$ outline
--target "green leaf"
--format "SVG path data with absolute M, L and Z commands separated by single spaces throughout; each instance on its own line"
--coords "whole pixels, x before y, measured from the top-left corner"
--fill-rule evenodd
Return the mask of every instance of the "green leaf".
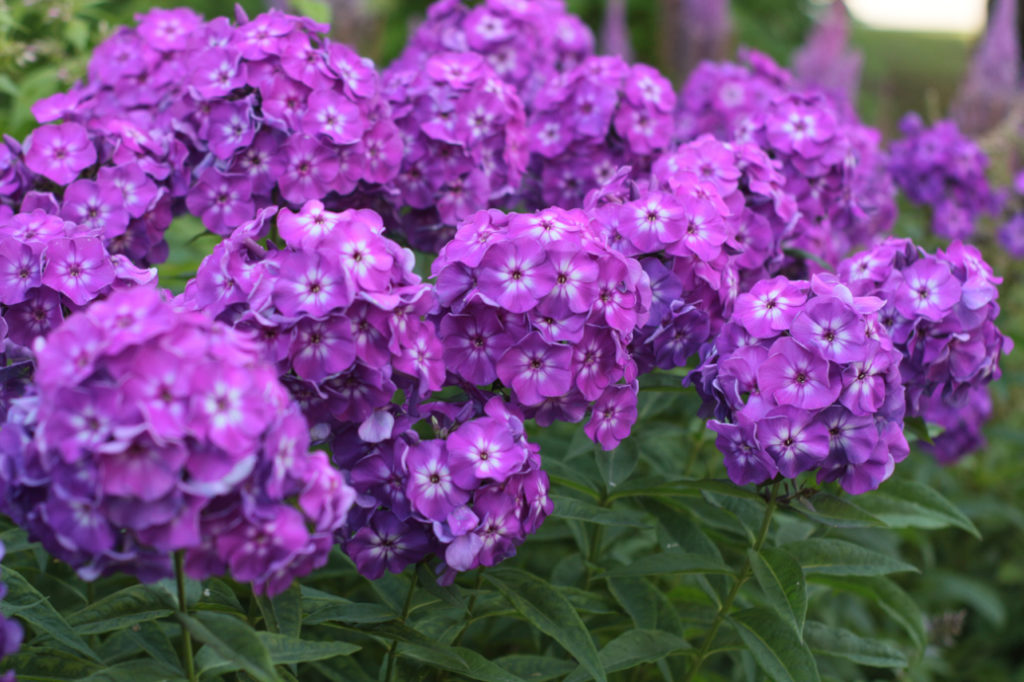
M 99 662 L 99 658 L 83 639 L 75 632 L 64 618 L 53 606 L 46 597 L 34 587 L 19 573 L 8 566 L 3 566 L 2 580 L 7 586 L 8 592 L 5 598 L 0 604 L 0 610 L 6 615 L 16 615 L 34 627 L 40 636 L 48 636 L 69 649 L 95 661 Z
M 822 492 L 817 494 L 810 498 L 802 498 L 792 505 L 793 508 L 814 521 L 833 527 L 885 527 L 887 523 L 858 506 L 848 501 L 830 494 Z
M 305 624 L 312 625 L 327 622 L 363 623 L 365 624 L 381 623 L 393 620 L 396 616 L 390 609 L 381 604 L 352 602 L 338 598 L 337 602 L 321 605 L 307 615 L 304 619 Z
M 943 603 L 960 602 L 968 605 L 997 628 L 1003 627 L 1008 619 L 1003 596 L 989 584 L 963 575 L 941 570 L 929 571 L 924 579 L 921 588 L 926 594 L 941 595 Z
M 599 659 L 606 672 L 616 672 L 629 669 L 641 664 L 655 662 L 673 653 L 691 647 L 686 641 L 675 635 L 661 631 L 636 629 L 626 631 L 605 645 L 599 653 Z M 580 682 L 593 678 L 581 666 L 566 678 L 564 682 Z
M 284 592 L 271 599 L 262 595 L 257 598 L 257 602 L 270 631 L 291 637 L 299 637 L 302 623 L 302 602 L 300 589 L 297 583 L 291 586 Z
M 862 597 L 878 605 L 891 619 L 905 630 L 918 650 L 923 650 L 927 642 L 927 636 L 924 625 L 925 617 L 916 602 L 901 588 L 888 578 L 878 577 L 845 578 L 829 576 L 815 576 L 813 581 L 835 589 L 847 591 Z
M 617 577 L 608 576 L 606 581 L 610 592 L 623 608 L 633 621 L 637 628 L 646 629 L 653 629 L 657 627 L 658 617 L 658 594 L 656 589 L 650 582 L 643 578 Z
M 808 621 L 805 626 L 804 639 L 812 652 L 848 660 L 861 665 L 883 668 L 902 668 L 910 665 L 902 652 L 890 644 L 879 640 L 863 638 L 843 628 L 833 627 L 814 621 Z
M 180 669 L 179 654 L 169 638 L 159 624 L 152 622 L 144 622 L 128 630 L 126 634 L 134 640 L 139 648 L 147 653 L 153 658 Z
M 549 496 L 554 504 L 553 517 L 577 520 L 600 525 L 640 528 L 647 528 L 651 525 L 642 513 L 630 510 L 606 508 L 570 497 L 554 494 Z
M 280 634 L 260 631 L 257 635 L 268 651 L 272 662 L 276 665 L 287 665 L 327 659 L 337 656 L 349 655 L 362 649 L 358 646 L 344 641 L 315 641 L 305 640 Z
M 933 529 L 951 526 L 961 528 L 977 538 L 981 538 L 980 533 L 972 521 L 953 504 L 933 488 L 917 482 L 898 479 L 890 479 L 878 490 L 863 496 L 859 500 L 865 508 L 892 527 L 913 527 Z
M 248 624 L 233 616 L 211 612 L 199 612 L 194 617 L 179 613 L 177 617 L 197 640 L 204 643 L 223 660 L 235 665 L 249 674 L 260 682 L 276 682 L 277 678 L 267 648 L 257 634 Z
M 768 548 L 758 553 L 750 549 L 748 555 L 753 574 L 768 602 L 779 614 L 782 618 L 791 624 L 798 635 L 802 633 L 807 609 L 806 581 L 803 570 L 795 558 L 782 549 Z
M 555 588 L 565 596 L 571 604 L 578 612 L 596 614 L 612 614 L 617 612 L 613 604 L 604 595 L 590 591 L 570 586 L 560 585 Z
M 528 573 L 514 569 L 502 568 L 489 571 L 484 574 L 486 579 L 495 585 L 524 618 L 542 632 L 552 637 L 563 647 L 600 682 L 605 682 L 607 678 L 599 660 L 597 650 L 586 627 L 575 610 L 566 598 L 547 582 Z
M 134 659 L 116 664 L 94 673 L 85 678 L 82 678 L 82 682 L 138 682 L 142 680 L 160 680 L 166 682 L 184 681 L 186 678 L 180 669 L 170 666 L 160 661 L 151 659 Z
M 904 420 L 904 426 L 906 431 L 913 435 L 918 439 L 928 444 L 933 444 L 933 440 L 928 430 L 927 424 L 923 418 L 907 416 Z
M 640 456 L 640 451 L 635 439 L 628 439 L 610 452 L 598 447 L 595 451 L 595 459 L 596 463 L 607 489 L 611 490 L 626 481 L 634 471 Z
M 77 52 L 83 52 L 88 48 L 89 38 L 89 24 L 85 21 L 79 18 L 73 18 L 66 24 L 65 31 L 65 38 L 70 45 L 72 45 Z
M 298 14 L 318 22 L 329 24 L 331 21 L 331 8 L 328 2 L 324 0 L 290 0 L 290 4 Z
M 814 682 L 820 679 L 816 663 L 812 654 L 793 629 L 773 610 L 765 608 L 754 608 L 738 612 L 729 618 L 735 625 L 736 631 L 759 666 L 774 682 Z
M 4 667 L 15 670 L 19 680 L 25 681 L 30 680 L 79 680 L 101 669 L 98 664 L 58 650 L 27 646 L 23 646 L 17 653 L 4 659 Z
M 577 666 L 570 661 L 544 656 L 518 654 L 497 658 L 494 662 L 510 672 L 532 682 L 545 682 L 553 679 L 560 678 L 573 671 Z
M 0 92 L 11 97 L 17 97 L 18 93 L 18 86 L 8 75 L 0 73 Z
M 463 610 L 467 610 L 467 602 L 463 597 L 460 588 L 454 584 L 445 586 L 437 584 L 437 576 L 423 563 L 417 565 L 416 570 L 418 586 L 426 592 L 451 606 Z
M 666 482 L 663 477 L 649 477 L 651 478 L 634 479 L 619 486 L 608 497 L 608 501 L 628 497 L 673 497 L 684 496 L 693 497 L 700 496 L 702 490 L 718 494 L 759 501 L 764 505 L 764 499 L 757 493 L 750 489 L 738 486 L 727 479 L 686 479 Z
M 122 630 L 140 623 L 165 618 L 174 612 L 175 606 L 165 591 L 152 585 L 134 585 L 109 595 L 68 616 L 68 622 L 79 635 L 90 635 Z
M 473 650 L 461 647 L 447 647 L 433 642 L 428 646 L 416 644 L 404 643 L 399 646 L 398 652 L 400 656 L 409 658 L 483 682 L 525 682 L 522 678 L 489 660 Z
M 711 557 L 675 550 L 666 552 L 645 556 L 631 562 L 629 566 L 618 568 L 608 571 L 603 575 L 614 577 L 632 577 L 669 574 L 704 574 L 708 573 L 725 574 L 732 573 L 731 569 L 722 562 Z
M 900 572 L 920 572 L 912 565 L 892 557 L 844 540 L 816 538 L 787 543 L 783 548 L 795 557 L 806 573 L 854 576 L 874 576 Z

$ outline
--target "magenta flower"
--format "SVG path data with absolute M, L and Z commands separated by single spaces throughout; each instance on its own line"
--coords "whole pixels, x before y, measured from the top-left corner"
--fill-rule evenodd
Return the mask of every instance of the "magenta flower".
M 837 400 L 841 387 L 839 381 L 830 376 L 829 363 L 818 355 L 805 349 L 791 339 L 781 338 L 771 346 L 768 356 L 757 372 L 759 388 L 763 395 L 772 397 L 779 405 L 788 405 L 811 410 L 823 408 Z
M 547 259 L 545 250 L 535 243 L 523 239 L 493 246 L 481 262 L 482 272 L 477 282 L 480 292 L 498 305 L 514 313 L 526 312 L 535 306 L 538 300 L 550 292 L 556 283 L 556 273 Z
M 201 217 L 207 228 L 219 234 L 226 235 L 234 228 L 253 217 L 255 210 L 252 194 L 251 182 L 246 177 L 226 175 L 210 167 L 200 177 L 199 181 L 190 190 L 186 200 L 186 204 L 190 212 Z
M 57 125 L 44 125 L 30 133 L 24 144 L 26 167 L 60 185 L 67 185 L 77 178 L 80 172 L 95 163 L 97 159 L 96 149 L 85 127 L 76 123 L 69 122 Z
M 408 565 L 418 561 L 427 555 L 430 545 L 426 534 L 422 528 L 414 524 L 403 523 L 391 513 L 381 512 L 373 516 L 368 525 L 361 527 L 347 544 L 346 549 L 363 575 L 372 580 L 381 577 L 385 570 L 398 574 Z
M 449 514 L 469 499 L 469 494 L 455 484 L 454 475 L 441 442 L 432 440 L 424 442 L 410 448 L 405 460 L 409 475 L 406 493 L 414 509 L 431 520 L 444 522 Z
M 716 445 L 723 454 L 726 468 L 730 479 L 739 485 L 762 482 L 774 478 L 778 470 L 775 459 L 764 450 L 755 434 L 755 423 L 731 424 L 712 420 L 708 422 L 708 427 L 717 433 Z
M 783 277 L 758 282 L 748 293 L 737 297 L 735 307 L 735 319 L 752 335 L 759 338 L 768 338 L 789 327 L 799 307 L 803 305 L 807 299 L 806 288 Z
M 808 303 L 805 308 L 792 319 L 790 329 L 793 339 L 805 347 L 816 347 L 828 360 L 840 363 L 855 361 L 863 356 L 863 351 L 867 337 L 864 323 L 851 306 L 837 298 L 818 298 Z
M 483 418 L 465 423 L 449 436 L 445 447 L 449 454 L 449 461 L 454 479 L 459 486 L 468 489 L 475 487 L 475 479 L 491 479 L 503 483 L 511 474 L 520 470 L 525 463 L 527 453 L 513 443 L 511 434 L 492 418 Z
M 595 402 L 590 419 L 584 427 L 584 431 L 589 438 L 599 444 L 606 450 L 612 450 L 630 434 L 631 429 L 637 418 L 636 386 L 619 384 L 607 387 Z
M 20 303 L 28 298 L 29 292 L 41 284 L 41 265 L 39 256 L 27 245 L 11 239 L 0 242 L 0 302 L 8 306 Z
M 365 131 L 366 125 L 359 108 L 346 97 L 331 90 L 317 90 L 310 95 L 307 101 L 307 110 L 302 121 L 303 131 L 310 135 L 324 135 L 337 145 L 347 145 L 360 141 Z
M 780 407 L 769 413 L 759 425 L 759 437 L 765 445 L 765 450 L 774 458 L 780 474 L 793 479 L 800 473 L 815 467 L 829 455 L 829 431 L 826 424 L 811 420 L 807 412 L 795 407 Z
M 566 346 L 550 346 L 535 332 L 524 337 L 506 351 L 496 365 L 496 373 L 503 383 L 512 388 L 518 400 L 528 406 L 536 405 L 542 402 L 544 398 L 562 395 L 570 390 L 572 383 L 571 363 L 572 351 Z
M 81 237 L 72 239 L 56 239 L 47 246 L 45 253 L 46 264 L 43 271 L 42 283 L 65 295 L 76 305 L 84 305 L 91 300 L 102 290 L 113 283 L 115 274 L 109 257 L 100 240 L 93 237 Z
M 948 264 L 932 259 L 921 259 L 902 272 L 903 282 L 894 292 L 894 303 L 901 314 L 907 318 L 922 317 L 933 322 L 941 320 L 960 299 L 962 290 L 960 282 L 953 276 Z

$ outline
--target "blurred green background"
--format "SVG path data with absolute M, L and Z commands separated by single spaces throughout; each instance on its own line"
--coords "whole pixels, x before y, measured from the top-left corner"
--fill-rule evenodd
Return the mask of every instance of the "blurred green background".
M 962 507 L 983 532 L 983 540 L 977 541 L 956 530 L 902 533 L 898 540 L 912 547 L 923 574 L 901 580 L 930 616 L 933 646 L 945 650 L 909 672 L 905 679 L 938 679 L 972 681 L 1024 680 L 1024 429 L 1024 351 L 1004 360 L 1004 378 L 993 386 L 996 414 L 988 428 L 989 448 L 947 469 L 936 466 L 929 457 L 918 452 L 897 469 L 897 475 L 929 483 Z M 33 102 L 82 78 L 91 48 L 120 24 L 131 22 L 134 14 L 155 6 L 192 6 L 208 16 L 233 13 L 234 2 L 221 0 L 0 0 L 0 131 L 22 138 L 34 125 L 29 109 Z M 932 120 L 945 112 L 968 62 L 975 36 L 882 31 L 856 25 L 851 44 L 865 53 L 859 109 L 863 119 L 891 136 L 902 113 L 916 109 Z M 805 0 L 733 0 L 734 45 L 746 44 L 767 52 L 783 63 L 803 40 L 821 6 Z M 341 0 L 336 0 L 334 32 L 340 39 L 355 39 L 361 51 L 384 65 L 403 47 L 407 32 L 428 5 L 427 0 L 367 0 L 359 13 L 350 0 L 346 16 L 338 17 Z M 665 0 L 631 0 L 628 11 L 636 59 L 654 64 L 679 83 L 682 77 L 668 60 L 672 35 L 660 18 Z M 1002 327 L 1020 344 L 1024 343 L 1024 269 L 994 245 L 992 225 L 986 226 L 978 241 L 1004 280 Z M 929 220 L 922 211 L 905 205 L 896 231 L 935 245 L 925 232 Z M 603 13 L 603 0 L 568 0 L 568 4 L 597 30 Z M 320 0 L 294 0 L 293 9 L 324 21 L 332 16 L 330 5 Z M 194 255 L 182 244 L 173 245 L 172 269 L 183 275 L 194 270 Z M 260 0 L 245 0 L 239 4 L 252 15 L 268 6 Z M 1002 141 L 1007 146 L 1019 146 L 1015 139 Z

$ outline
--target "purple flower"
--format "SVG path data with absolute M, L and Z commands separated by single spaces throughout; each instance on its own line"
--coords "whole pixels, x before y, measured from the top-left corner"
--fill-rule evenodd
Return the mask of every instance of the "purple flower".
M 518 400 L 527 406 L 535 406 L 542 402 L 544 398 L 560 396 L 568 392 L 572 384 L 571 362 L 572 352 L 567 346 L 552 346 L 545 342 L 535 331 L 508 348 L 497 363 L 496 370 L 498 377 L 513 390 Z
M 374 514 L 368 525 L 361 527 L 346 545 L 346 550 L 355 562 L 360 572 L 369 579 L 376 579 L 382 576 L 386 569 L 393 573 L 400 573 L 406 566 L 414 563 L 425 557 L 429 551 L 430 545 L 425 530 L 414 524 L 405 524 L 392 514 L 387 512 L 379 512 Z
M 607 450 L 612 450 L 630 434 L 631 429 L 637 418 L 637 407 L 635 395 L 637 386 L 621 385 L 610 386 L 599 396 L 595 402 L 590 419 L 584 428 L 586 435 Z
M 769 338 L 789 327 L 798 310 L 807 301 L 806 286 L 790 281 L 783 277 L 777 277 L 773 279 L 760 282 L 753 287 L 750 292 L 739 296 L 736 301 L 735 310 L 735 319 L 752 335 L 758 338 Z
M 415 510 L 431 520 L 444 522 L 449 514 L 469 499 L 468 492 L 456 485 L 454 473 L 448 461 L 447 454 L 440 441 L 426 441 L 409 449 L 405 462 L 409 475 L 406 493 Z
M 776 341 L 769 350 L 769 355 L 757 371 L 757 382 L 762 396 L 772 398 L 778 405 L 789 405 L 807 410 L 821 409 L 833 403 L 839 395 L 842 386 L 831 377 L 827 357 L 822 357 L 820 350 L 813 352 L 802 347 L 794 339 L 783 338 Z
M 780 407 L 768 413 L 758 426 L 760 439 L 764 444 L 765 450 L 776 462 L 779 471 L 783 476 L 794 478 L 801 472 L 809 470 L 825 459 L 829 451 L 829 431 L 825 424 L 811 421 L 808 412 L 794 407 Z
M 51 242 L 47 247 L 44 255 L 46 263 L 42 276 L 42 283 L 54 290 L 65 295 L 74 303 L 81 306 L 93 299 L 101 291 L 113 283 L 115 274 L 109 257 L 100 240 L 93 237 L 80 237 L 72 239 L 58 239 Z
M 513 313 L 523 313 L 534 307 L 539 300 L 551 291 L 556 282 L 556 274 L 553 267 L 547 260 L 545 250 L 540 246 L 527 240 L 518 240 L 492 246 L 480 264 L 481 272 L 477 282 L 480 292 L 490 300 Z
M 32 132 L 26 139 L 24 145 L 26 167 L 60 185 L 66 185 L 72 182 L 82 171 L 95 163 L 97 159 L 96 149 L 89 137 L 87 130 L 82 125 L 71 122 L 58 125 L 45 125 Z

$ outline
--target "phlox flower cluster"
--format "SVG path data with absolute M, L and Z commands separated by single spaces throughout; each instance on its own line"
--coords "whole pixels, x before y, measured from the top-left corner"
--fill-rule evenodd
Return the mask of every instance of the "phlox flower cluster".
M 548 496 L 549 481 L 540 464 L 539 447 L 526 441 L 521 413 L 496 395 L 485 402 L 470 401 L 462 404 L 435 403 L 422 406 L 422 417 L 429 418 L 436 432 L 434 438 L 424 440 L 410 427 L 414 419 L 404 415 L 397 418 L 390 433 L 373 444 L 356 435 L 354 426 L 333 441 L 335 459 L 348 473 L 358 496 L 349 523 L 340 536 L 343 546 L 363 575 L 374 580 L 388 570 L 395 573 L 435 552 L 443 561 L 439 569 L 441 583 L 450 583 L 456 573 L 482 566 L 491 566 L 513 555 L 526 536 L 535 532 L 554 506 Z
M 412 34 L 406 47 L 391 68 L 405 70 L 419 68 L 434 55 L 443 52 L 473 52 L 485 58 L 499 78 L 514 87 L 529 110 L 536 95 L 550 84 L 559 74 L 569 70 L 585 58 L 593 54 L 595 41 L 592 32 L 580 18 L 566 11 L 564 0 L 486 0 L 471 8 L 459 0 L 438 0 L 428 8 L 426 18 Z
M 544 427 L 554 420 L 578 422 L 591 410 L 585 433 L 608 450 L 625 438 L 636 419 L 637 367 L 626 350 L 635 329 L 646 322 L 651 302 L 649 279 L 638 262 L 608 247 L 600 227 L 584 211 L 553 208 L 530 214 L 505 214 L 497 210 L 481 211 L 460 225 L 455 238 L 446 245 L 432 265 L 439 305 L 438 327 L 449 372 L 469 387 L 490 385 L 497 381 L 508 390 L 512 404 Z
M 69 318 L 37 348 L 34 394 L 17 400 L 0 432 L 0 503 L 4 512 L 56 557 L 72 565 L 85 580 L 120 570 L 150 581 L 171 574 L 170 552 L 183 551 L 187 573 L 196 580 L 229 571 L 236 580 L 250 582 L 258 593 L 275 594 L 323 563 L 356 495 L 322 453 L 309 453 L 308 426 L 253 339 L 201 314 L 179 312 L 152 287 L 138 287 L 116 294 Z
M 857 295 L 877 296 L 887 303 L 879 314 L 897 349 L 904 357 L 899 369 L 906 389 L 907 415 L 922 417 L 948 428 L 961 428 L 977 434 L 980 419 L 988 410 L 984 409 L 983 386 L 1000 376 L 999 356 L 1012 350 L 1012 341 L 1000 332 L 995 322 L 999 312 L 997 284 L 1001 283 L 975 247 L 954 241 L 947 250 L 928 254 L 908 240 L 891 238 L 868 250 L 843 261 L 839 268 L 840 275 Z
M 678 99 L 677 132 L 682 139 L 691 139 L 703 134 L 710 134 L 719 139 L 727 140 L 733 138 L 738 130 L 747 126 L 750 118 L 778 96 L 799 89 L 791 73 L 781 67 L 765 54 L 748 48 L 740 48 L 737 61 L 703 61 L 691 72 L 683 86 Z
M 880 132 L 845 117 L 835 101 L 823 94 L 794 87 L 792 76 L 763 54 L 746 51 L 747 65 L 704 63 L 687 81 L 680 98 L 679 133 L 686 139 L 708 132 L 723 140 L 753 141 L 780 164 L 786 181 L 784 190 L 795 197 L 799 210 L 798 220 L 789 233 L 787 246 L 809 252 L 834 265 L 855 245 L 870 243 L 875 236 L 889 230 L 895 217 L 894 187 L 887 168 L 887 160 L 880 148 Z
M 586 59 L 573 69 L 559 76 L 535 98 L 529 120 L 530 173 L 523 191 L 528 204 L 536 208 L 553 205 L 573 208 L 581 206 L 587 192 L 612 180 L 619 166 L 630 166 L 637 175 L 648 172 L 654 157 L 668 148 L 673 139 L 676 98 L 670 82 L 654 68 L 643 64 L 629 65 L 617 56 L 594 56 Z
M 387 187 L 386 200 L 392 205 L 395 223 L 414 247 L 435 253 L 450 237 L 456 224 L 476 211 L 515 192 L 520 185 L 527 158 L 524 109 L 514 87 L 502 81 L 482 56 L 472 52 L 440 52 L 429 57 L 421 67 L 406 70 L 391 68 L 385 73 L 384 86 L 393 107 L 393 117 L 404 138 L 405 146 L 400 173 Z
M 77 310 L 117 289 L 155 281 L 156 270 L 136 268 L 123 254 L 109 254 L 102 225 L 93 221 L 88 210 L 80 210 L 74 198 L 90 191 L 96 183 L 89 180 L 77 180 L 67 188 L 62 207 L 50 193 L 30 192 L 23 202 L 23 212 L 14 214 L 0 210 L 0 326 L 11 343 L 28 349 L 37 336 L 45 336 L 60 324 L 68 312 Z
M 909 113 L 900 122 L 901 138 L 890 145 L 890 168 L 895 182 L 911 201 L 930 206 L 932 210 L 932 227 L 936 234 L 952 239 L 963 239 L 973 235 L 978 218 L 985 214 L 994 214 L 999 210 L 1001 201 L 989 185 L 986 175 L 988 159 L 976 143 L 963 135 L 952 120 L 942 120 L 929 128 L 916 113 Z
M 757 145 L 747 142 L 724 143 L 706 134 L 656 159 L 650 182 L 621 192 L 613 182 L 589 197 L 594 215 L 607 232 L 610 245 L 626 255 L 638 258 L 651 280 L 653 299 L 649 321 L 635 337 L 630 350 L 644 373 L 655 366 L 667 369 L 681 366 L 729 317 L 737 294 L 782 266 L 781 240 L 794 223 L 797 211 L 794 199 L 781 188 L 785 181 L 777 165 Z
M 346 196 L 394 178 L 402 154 L 400 133 L 391 120 L 374 65 L 346 46 L 323 37 L 328 26 L 273 10 L 250 20 L 239 10 L 237 27 L 223 16 L 208 22 L 188 8 L 170 10 L 154 9 L 140 17 L 137 29 L 122 28 L 97 49 L 89 69 L 90 81 L 38 104 L 34 111 L 43 123 L 63 117 L 65 124 L 41 127 L 26 142 L 26 160 L 30 165 L 44 130 L 49 151 L 59 142 L 67 150 L 57 166 L 51 150 L 47 177 L 63 185 L 85 166 L 84 149 L 100 148 L 102 166 L 133 163 L 131 181 L 158 183 L 177 211 L 184 207 L 201 218 L 208 229 L 223 235 L 254 216 L 257 209 L 283 199 L 294 206 L 311 199 Z M 170 223 L 170 209 L 164 206 L 156 226 L 158 233 Z
M 204 312 L 238 328 L 253 331 L 261 339 L 264 354 L 299 401 L 319 440 L 326 440 L 331 430 L 352 422 L 359 425 L 391 403 L 397 389 L 402 388 L 411 400 L 442 387 L 445 375 L 441 346 L 432 323 L 421 319 L 433 306 L 431 291 L 413 271 L 413 254 L 385 237 L 381 216 L 367 209 L 349 209 L 340 213 L 327 211 L 319 201 L 306 202 L 297 213 L 286 208 L 277 213 L 276 228 L 286 248 L 263 247 L 259 242 L 268 233 L 274 209 L 264 209 L 256 219 L 240 227 L 205 259 L 181 298 L 180 305 Z M 386 410 L 375 419 L 389 419 Z
M 718 434 L 716 441 L 731 479 L 737 484 L 762 483 L 780 475 L 789 479 L 816 469 L 818 481 L 839 480 L 846 491 L 857 494 L 877 488 L 910 451 L 903 433 L 904 397 L 899 371 L 901 356 L 882 325 L 877 312 L 886 304 L 879 298 L 857 295 L 831 275 L 814 275 L 810 281 L 788 279 L 781 276 L 762 281 L 737 298 L 734 315 L 702 353 L 702 363 L 690 377 L 714 418 L 707 425 Z
M 0 660 L 17 652 L 23 640 L 24 632 L 20 624 L 16 621 L 0 614 Z M 0 675 L 0 682 L 15 682 L 15 671 L 8 671 Z M 7 595 L 7 588 L 5 584 L 0 583 L 0 601 Z M 0 561 L 4 557 L 6 549 L 0 541 Z
M 43 125 L 30 133 L 22 146 L 10 138 L 0 148 L 0 168 L 7 162 L 7 169 L 0 173 L 7 181 L 0 183 L 0 220 L 4 220 L 9 211 L 30 212 L 41 209 L 86 228 L 101 237 L 107 250 L 112 253 L 123 253 L 135 262 L 145 264 L 164 260 L 168 252 L 162 234 L 171 221 L 170 201 L 150 173 L 160 174 L 153 167 L 139 162 L 134 153 L 115 140 L 114 133 L 104 138 L 78 122 L 71 120 L 59 124 Z

